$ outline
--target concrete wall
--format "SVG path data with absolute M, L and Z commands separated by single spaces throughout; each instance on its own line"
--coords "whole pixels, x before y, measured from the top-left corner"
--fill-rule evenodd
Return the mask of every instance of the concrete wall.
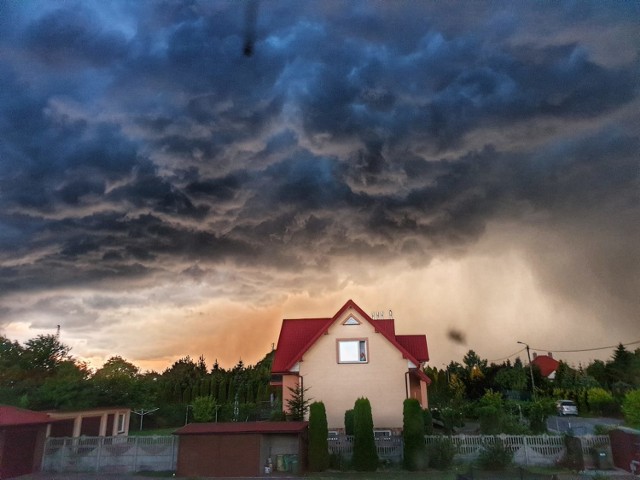
M 315 344 L 306 352 L 300 365 L 300 373 L 305 388 L 310 387 L 306 395 L 314 401 L 323 401 L 327 410 L 328 429 L 344 428 L 344 414 L 346 410 L 352 409 L 357 398 L 366 397 L 371 402 L 373 418 L 375 428 L 401 428 L 403 402 L 407 395 L 406 391 L 405 374 L 408 369 L 408 361 L 402 357 L 401 352 L 380 333 L 376 333 L 372 325 L 360 317 L 355 310 L 349 309 L 330 327 L 328 335 L 321 336 Z M 368 344 L 368 363 L 344 364 L 338 363 L 337 343 L 338 339 L 365 339 Z M 342 325 L 351 315 L 361 323 L 357 325 Z

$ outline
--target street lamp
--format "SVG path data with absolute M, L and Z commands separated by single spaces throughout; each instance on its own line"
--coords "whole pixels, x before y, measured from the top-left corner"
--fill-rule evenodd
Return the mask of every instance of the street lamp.
M 533 372 L 530 353 L 530 348 L 528 344 L 520 341 L 517 341 L 518 345 L 519 344 L 525 345 L 527 353 L 529 364 L 529 366 L 531 381 L 532 396 L 535 400 L 535 388 Z

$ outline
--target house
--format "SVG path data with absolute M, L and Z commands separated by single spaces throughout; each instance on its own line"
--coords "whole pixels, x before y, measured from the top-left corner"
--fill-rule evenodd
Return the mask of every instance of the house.
M 122 407 L 106 407 L 76 411 L 51 411 L 47 412 L 50 417 L 59 421 L 51 424 L 47 430 L 47 437 L 111 436 L 128 436 L 131 409 Z
M 285 319 L 282 324 L 272 367 L 272 385 L 282 387 L 283 411 L 287 412 L 287 402 L 296 386 L 308 389 L 306 396 L 314 401 L 322 401 L 326 408 L 329 430 L 340 431 L 344 430 L 344 415 L 347 410 L 352 409 L 357 398 L 366 397 L 371 402 L 374 427 L 379 431 L 397 431 L 402 428 L 403 401 L 407 398 L 416 398 L 425 409 L 428 405 L 427 390 L 430 380 L 421 369 L 429 358 L 426 335 L 396 335 L 394 319 L 372 318 L 350 299 L 336 314 L 328 318 Z
M 0 478 L 6 479 L 40 471 L 43 454 L 47 427 L 53 420 L 46 413 L 36 412 L 9 406 L 0 405 Z
M 295 473 L 304 469 L 306 462 L 308 423 L 304 422 L 229 422 L 225 423 L 191 423 L 173 432 L 180 437 L 176 473 L 179 477 L 254 477 L 265 476 L 265 466 L 272 466 L 277 473 L 287 471 Z
M 532 365 L 537 366 L 542 376 L 551 380 L 555 379 L 555 374 L 558 368 L 560 363 L 558 360 L 554 359 L 552 353 L 550 352 L 546 355 L 539 355 L 534 352 L 533 354 L 533 358 L 531 361 Z

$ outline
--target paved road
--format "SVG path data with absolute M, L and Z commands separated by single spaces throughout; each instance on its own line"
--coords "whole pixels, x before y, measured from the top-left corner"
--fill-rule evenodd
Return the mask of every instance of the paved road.
M 570 431 L 576 435 L 586 435 L 593 434 L 595 425 L 605 425 L 614 426 L 622 424 L 623 420 L 602 417 L 592 418 L 569 416 L 552 416 L 547 419 L 547 427 L 550 432 L 565 433 Z

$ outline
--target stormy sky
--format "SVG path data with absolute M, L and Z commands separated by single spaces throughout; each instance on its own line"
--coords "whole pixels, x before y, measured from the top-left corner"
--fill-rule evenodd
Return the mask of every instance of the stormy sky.
M 0 333 L 20 341 L 61 328 L 61 340 L 72 347 L 72 354 L 98 368 L 107 357 L 118 354 L 142 367 L 161 370 L 186 354 L 225 366 L 258 361 L 276 341 L 282 318 L 331 316 L 350 298 L 368 312 L 393 310 L 397 333 L 426 333 L 434 367 L 459 359 L 470 348 L 491 361 L 521 350 L 520 340 L 545 352 L 594 348 L 640 340 L 640 6 L 639 2 L 231 1 L 4 1 L 0 3 Z M 611 356 L 611 350 L 554 354 L 573 363 Z

